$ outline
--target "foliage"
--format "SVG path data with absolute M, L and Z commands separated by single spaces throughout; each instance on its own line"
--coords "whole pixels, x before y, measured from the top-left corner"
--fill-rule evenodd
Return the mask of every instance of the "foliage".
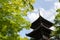
M 20 39 L 21 40 L 30 40 L 26 37 L 22 38 L 21 36 Z
M 18 32 L 19 32 L 24 28 L 29 28 L 30 24 L 30 22 L 29 22 L 23 17 L 26 16 L 28 11 L 32 11 L 34 9 L 32 5 L 34 2 L 34 0 L 0 0 L 0 40 L 18 40 L 19 39 L 19 35 Z
M 56 15 L 54 22 L 55 21 L 54 27 L 55 25 L 56 30 L 52 32 L 52 36 L 56 36 L 55 37 L 54 39 L 58 39 L 56 40 L 60 39 L 60 9 L 58 9 L 55 11 L 59 14 Z
M 60 3 L 60 0 L 59 1 Z
M 54 27 L 56 28 L 55 31 L 52 32 L 52 34 L 53 38 L 50 40 L 60 40 L 60 8 L 56 10 L 57 14 L 55 17 L 55 18 L 54 22 L 55 20 Z M 59 1 L 60 3 L 60 0 Z

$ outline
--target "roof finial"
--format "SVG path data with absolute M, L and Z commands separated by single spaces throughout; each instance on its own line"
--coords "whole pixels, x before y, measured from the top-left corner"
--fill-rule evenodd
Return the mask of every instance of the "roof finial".
M 39 15 L 40 17 L 40 9 L 38 9 Z

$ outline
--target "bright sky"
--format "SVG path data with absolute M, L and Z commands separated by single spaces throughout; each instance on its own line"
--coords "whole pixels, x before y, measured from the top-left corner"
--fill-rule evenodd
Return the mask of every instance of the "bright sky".
M 35 7 L 34 12 L 28 14 L 28 18 L 30 22 L 33 22 L 39 17 L 38 12 L 39 14 L 38 9 L 40 10 L 40 13 L 43 17 L 51 22 L 55 22 L 53 21 L 56 14 L 56 12 L 55 12 L 57 8 L 60 8 L 60 3 L 58 3 L 58 0 L 36 0 L 35 4 L 34 5 L 34 9 Z M 24 34 L 31 32 L 33 30 L 31 29 L 29 30 L 23 29 L 20 33 L 21 36 L 23 37 L 27 36 Z

